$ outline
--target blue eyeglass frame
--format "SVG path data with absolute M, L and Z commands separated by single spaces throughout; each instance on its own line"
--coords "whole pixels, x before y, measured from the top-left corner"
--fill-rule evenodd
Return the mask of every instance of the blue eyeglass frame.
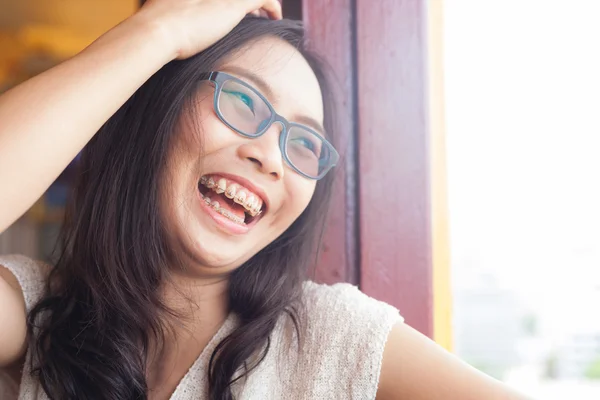
M 279 140 L 279 145 L 282 156 L 286 163 L 296 172 L 308 179 L 315 180 L 320 180 L 336 165 L 340 158 L 339 154 L 332 144 L 320 134 L 313 129 L 305 125 L 291 122 L 276 112 L 272 105 L 262 93 L 252 86 L 240 79 L 227 73 L 218 71 L 211 71 L 206 79 L 215 85 L 213 105 L 217 115 L 221 121 L 231 129 L 244 137 L 253 138 L 257 138 L 261 136 L 275 123 L 279 123 L 282 127 Z M 248 134 L 239 130 L 233 126 L 225 119 L 220 110 L 218 100 L 225 82 L 234 81 L 251 90 L 259 96 L 267 106 L 271 113 L 269 123 L 264 126 L 260 131 L 255 134 Z M 318 176 L 314 177 L 307 174 L 298 169 L 290 159 L 287 153 L 286 144 L 290 128 L 294 126 L 299 127 L 310 132 L 320 139 L 329 152 L 330 165 L 325 168 Z

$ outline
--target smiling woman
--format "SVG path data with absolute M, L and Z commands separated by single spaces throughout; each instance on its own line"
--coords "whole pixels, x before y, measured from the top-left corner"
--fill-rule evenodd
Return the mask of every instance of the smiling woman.
M 405 325 L 396 308 L 366 296 L 349 284 L 321 285 L 305 279 L 323 230 L 336 162 L 334 112 L 326 72 L 306 44 L 301 24 L 283 19 L 277 0 L 153 0 L 75 57 L 0 96 L 0 186 L 10 190 L 0 192 L 0 230 L 19 217 L 83 147 L 77 178 L 65 220 L 58 262 L 50 267 L 22 256 L 0 257 L 0 319 L 16 329 L 0 328 L 0 394 L 3 399 L 37 400 L 54 399 L 309 399 L 437 398 L 449 391 L 458 399 L 507 399 L 507 390 L 461 364 Z M 271 19 L 244 16 L 262 8 Z M 445 371 L 433 386 L 429 370 Z M 20 164 L 19 175 L 6 172 Z
M 39 362 L 30 367 L 50 398 L 79 397 L 101 393 L 113 398 L 130 398 L 135 393 L 177 398 L 176 389 L 200 354 L 209 354 L 210 362 L 191 375 L 207 381 L 196 390 L 210 392 L 212 398 L 226 398 L 232 389 L 232 376 L 255 356 L 270 356 L 257 365 L 267 365 L 283 343 L 270 343 L 274 332 L 290 331 L 296 339 L 304 339 L 313 319 L 300 301 L 321 287 L 301 286 L 321 231 L 333 174 L 327 174 L 339 157 L 330 141 L 335 138 L 326 79 L 317 59 L 303 46 L 301 25 L 294 22 L 247 18 L 213 46 L 186 60 L 171 62 L 158 71 L 105 123 L 83 150 L 79 174 L 63 233 L 61 257 L 51 273 L 47 292 L 25 293 L 27 307 L 33 307 L 32 297 L 43 297 L 28 316 L 31 323 L 48 310 L 51 316 L 40 323 L 38 332 L 31 336 L 31 353 Z M 0 261 L 22 282 L 44 281 L 42 269 L 16 265 L 29 263 L 10 258 Z M 391 307 L 381 305 L 388 321 L 381 329 L 400 318 Z M 277 392 L 280 388 L 245 385 L 246 394 L 258 390 Z M 311 355 L 306 362 L 322 364 L 314 373 L 328 365 Z M 99 357 L 103 360 L 91 373 L 86 367 Z M 192 318 L 190 303 L 204 311 Z M 288 314 L 293 325 L 280 324 Z M 76 358 L 69 349 L 79 348 Z

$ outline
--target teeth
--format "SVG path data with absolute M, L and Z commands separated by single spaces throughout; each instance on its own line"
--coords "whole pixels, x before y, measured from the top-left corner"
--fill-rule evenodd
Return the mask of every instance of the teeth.
M 255 207 L 256 199 L 253 195 L 250 195 L 243 205 L 245 209 L 249 211 L 253 209 Z
M 256 208 L 254 209 L 250 211 L 249 210 L 249 214 L 253 217 L 257 216 L 263 213 L 262 212 L 260 209 L 256 209 Z
M 244 218 L 241 218 L 231 213 L 227 210 L 225 208 L 221 208 L 219 202 L 215 200 L 211 202 L 211 201 L 208 197 L 204 196 L 202 196 L 203 200 L 216 211 L 227 218 L 239 224 L 244 225 L 245 225 Z
M 239 191 L 241 192 L 238 192 L 233 200 L 237 203 L 243 206 L 245 206 L 244 205 L 246 198 L 246 193 L 243 191 Z
M 243 206 L 247 213 L 252 216 L 256 216 L 262 213 L 261 208 L 262 210 L 263 203 L 261 199 L 237 184 L 232 182 L 228 186 L 228 182 L 225 178 L 221 178 L 217 176 L 202 176 L 200 179 L 200 183 L 218 194 L 224 194 L 224 196 Z M 214 207 L 215 202 L 217 205 L 216 210 L 220 210 L 220 204 L 216 201 L 212 203 L 205 197 L 205 201 L 210 205 Z M 239 222 L 239 217 L 232 215 L 230 219 Z
M 233 199 L 235 197 L 237 190 L 237 185 L 235 184 L 233 184 L 228 187 L 227 188 L 225 192 L 225 196 L 229 198 L 229 199 Z
M 220 210 L 215 210 L 217 211 L 222 215 L 231 220 L 239 224 L 244 225 L 245 225 L 244 220 L 244 219 L 232 214 L 228 211 L 225 209 L 218 209 Z
M 222 178 L 220 180 L 219 178 L 218 184 L 215 190 L 218 194 L 224 193 L 227 187 L 226 179 Z

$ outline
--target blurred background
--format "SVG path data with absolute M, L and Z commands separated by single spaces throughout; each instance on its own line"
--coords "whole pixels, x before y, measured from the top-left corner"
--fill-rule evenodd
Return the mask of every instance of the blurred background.
M 453 326 L 456 352 L 476 367 L 544 399 L 596 399 L 600 398 L 600 236 L 600 158 L 598 154 L 600 142 L 600 54 L 596 50 L 600 36 L 600 2 L 587 0 L 559 1 L 446 0 L 445 4 L 444 55 L 451 259 L 454 306 Z
M 409 68 L 421 68 L 444 86 L 437 92 L 446 109 L 432 124 L 444 124 L 447 191 L 444 201 L 448 226 L 448 275 L 444 280 L 451 289 L 441 309 L 406 296 L 396 303 L 400 309 L 420 315 L 422 310 L 449 319 L 450 327 L 441 339 L 426 322 L 421 329 L 474 366 L 540 399 L 600 399 L 600 242 L 600 190 L 598 186 L 600 118 L 600 55 L 595 49 L 600 35 L 600 2 L 591 0 L 552 1 L 532 0 L 473 0 L 419 1 L 398 3 L 436 8 L 443 19 L 430 18 L 444 45 L 432 47 L 440 61 L 437 69 L 426 70 L 421 63 Z M 136 0 L 0 0 L 0 92 L 76 54 L 103 32 L 133 13 L 140 3 Z M 60 225 L 72 171 L 69 167 L 29 212 L 0 236 L 0 253 L 20 253 L 49 261 Z M 321 29 L 314 11 L 323 1 L 308 2 L 284 1 L 288 16 L 306 19 L 309 28 Z M 352 267 L 352 252 L 346 252 L 347 276 L 333 271 L 334 280 L 349 280 L 370 291 L 364 267 Z M 372 214 L 361 214 L 361 207 L 347 201 L 344 209 L 359 216 L 345 220 L 349 226 L 374 224 Z M 354 263 L 368 264 L 368 245 L 357 227 L 358 237 L 346 237 L 344 241 L 361 247 Z M 354 189 L 363 172 L 346 175 L 344 186 Z M 361 132 L 348 146 L 361 154 Z M 364 113 L 357 98 L 348 107 L 351 113 Z M 345 165 L 346 172 L 362 160 L 356 153 Z M 420 267 L 403 264 L 402 277 Z M 395 289 L 412 293 L 400 277 Z M 434 298 L 442 289 L 430 285 Z M 405 239 L 399 228 L 390 234 Z M 413 37 L 401 38 L 411 48 Z M 357 196 L 364 204 L 366 193 Z

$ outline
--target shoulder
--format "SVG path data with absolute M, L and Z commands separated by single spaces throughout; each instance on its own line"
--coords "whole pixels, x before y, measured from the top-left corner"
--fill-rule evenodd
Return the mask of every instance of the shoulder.
M 314 323 L 331 324 L 337 322 L 344 323 L 344 327 L 348 328 L 357 327 L 372 328 L 376 330 L 389 330 L 395 322 L 403 321 L 397 308 L 369 296 L 360 291 L 356 286 L 346 283 L 339 283 L 332 285 L 320 284 L 310 281 L 305 281 L 303 288 L 303 306 L 309 320 Z
M 321 382 L 327 382 L 328 392 L 347 393 L 349 398 L 374 398 L 377 390 L 385 345 L 392 327 L 403 320 L 398 310 L 394 307 L 362 293 L 356 286 L 344 283 L 332 285 L 319 284 L 309 281 L 304 283 L 303 292 L 303 302 L 301 314 L 302 353 L 308 365 L 304 365 L 305 370 L 310 370 L 311 379 Z
M 0 255 L 0 265 L 10 272 L 20 287 L 24 298 L 27 311 L 29 311 L 41 297 L 44 291 L 47 278 L 51 268 L 49 265 L 22 255 Z

